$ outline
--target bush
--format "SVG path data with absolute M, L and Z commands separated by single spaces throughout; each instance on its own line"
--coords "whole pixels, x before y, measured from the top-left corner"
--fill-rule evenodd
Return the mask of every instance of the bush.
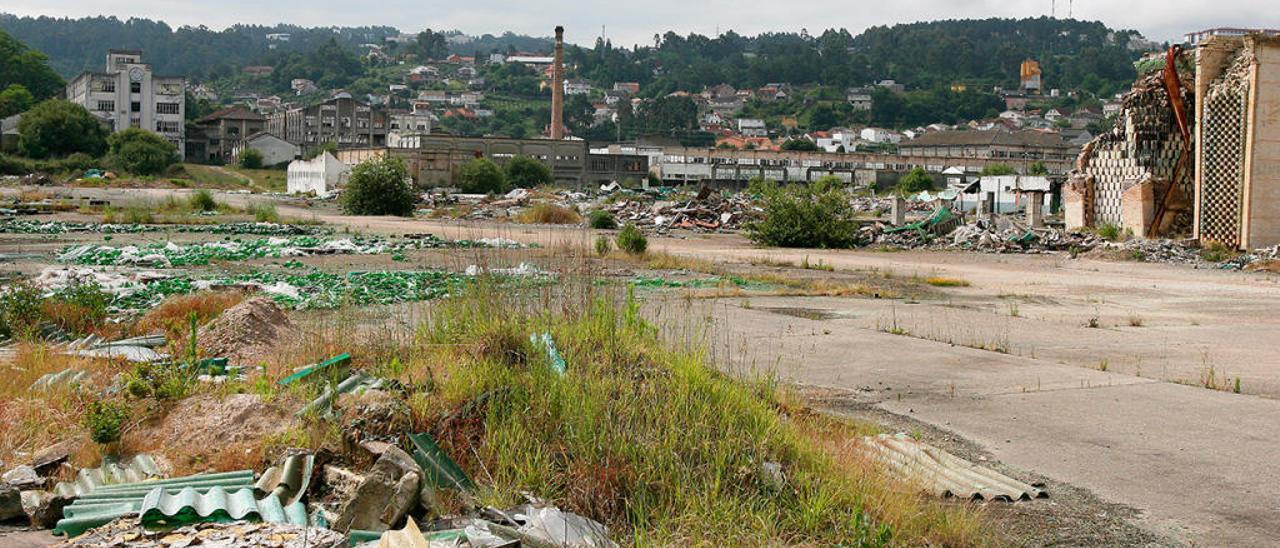
M 140 128 L 129 128 L 111 135 L 107 140 L 109 151 L 108 156 L 111 163 L 121 170 L 138 175 L 154 175 L 160 173 L 178 160 L 178 152 L 175 145 L 157 134 Z
M 0 294 L 0 335 L 7 337 L 16 337 L 25 335 L 38 325 L 43 316 L 41 306 L 41 291 L 28 283 L 20 283 L 10 287 L 8 291 Z
M 64 156 L 79 152 L 95 156 L 101 155 L 105 148 L 108 130 L 101 122 L 80 105 L 60 99 L 50 99 L 40 103 L 24 114 L 18 125 L 19 136 L 19 149 L 24 155 L 35 159 Z
M 189 203 L 192 210 L 199 211 L 217 211 L 218 205 L 211 192 L 205 189 L 200 189 L 190 198 Z
M 608 255 L 612 249 L 612 244 L 610 239 L 606 236 L 601 235 L 595 240 L 595 250 L 598 256 L 603 257 Z
M 137 399 L 151 398 L 158 401 L 170 401 L 184 398 L 193 391 L 196 381 L 188 366 L 163 363 L 139 363 L 123 376 L 125 393 Z
M 918 167 L 913 169 L 897 181 L 897 190 L 902 193 L 907 194 L 912 194 L 931 189 L 933 188 L 934 181 L 924 169 Z
M 519 213 L 516 217 L 516 222 L 523 224 L 578 224 L 582 218 L 574 211 L 568 208 L 545 202 L 538 202 L 531 207 Z
M 250 205 L 249 212 L 253 214 L 256 222 L 280 223 L 281 219 L 275 206 L 273 203 L 265 202 L 261 203 L 255 203 Z
M 993 176 L 1016 175 L 1016 170 L 1010 166 L 1005 164 L 991 164 L 986 166 L 985 166 L 981 173 L 981 176 Z
M 1110 241 L 1118 241 L 1123 240 L 1124 232 L 1120 226 L 1113 223 L 1107 223 L 1097 227 L 1096 232 L 1098 236 Z
M 112 299 L 111 295 L 102 290 L 101 286 L 95 282 L 84 282 L 71 285 L 43 303 L 42 314 L 45 319 L 72 333 L 81 334 L 89 333 L 101 325 L 108 315 L 108 308 Z
M 550 185 L 553 181 L 552 174 L 549 167 L 536 159 L 526 156 L 515 156 L 505 165 L 506 178 L 510 185 L 520 188 L 530 188 L 542 185 Z
M 458 184 L 462 192 L 474 194 L 506 193 L 509 189 L 509 185 L 503 172 L 496 164 L 486 158 L 475 158 L 466 163 L 459 169 Z
M 247 148 L 240 154 L 240 163 L 241 167 L 249 169 L 259 169 L 263 167 L 264 156 L 260 151 L 251 148 Z
M 89 430 L 91 441 L 102 444 L 107 444 L 119 441 L 123 424 L 128 417 L 129 410 L 123 402 L 107 400 L 89 401 L 83 425 Z
M 633 223 L 627 223 L 622 229 L 617 236 L 617 244 L 618 248 L 631 255 L 641 255 L 645 253 L 647 249 L 647 239 L 639 229 Z
M 618 226 L 614 217 L 610 212 L 602 210 L 591 211 L 588 217 L 590 227 L 596 229 L 613 229 Z
M 760 196 L 759 202 L 764 211 L 763 219 L 745 224 L 747 236 L 755 243 L 768 246 L 785 247 L 848 248 L 858 243 L 858 225 L 855 220 L 855 212 L 849 201 L 847 193 L 837 186 L 820 180 L 809 184 L 799 184 L 782 187 L 771 181 L 757 181 L 752 183 L 751 192 Z
M 386 215 L 411 216 L 416 202 L 416 197 L 409 182 L 408 170 L 403 160 L 388 155 L 383 157 L 366 160 L 353 168 L 348 184 L 341 197 L 341 204 L 345 213 L 353 215 Z

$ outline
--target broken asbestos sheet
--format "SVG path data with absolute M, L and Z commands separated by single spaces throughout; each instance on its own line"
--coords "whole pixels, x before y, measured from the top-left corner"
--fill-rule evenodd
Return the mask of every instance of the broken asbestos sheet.
M 1047 492 L 1004 475 L 988 468 L 982 467 L 900 433 L 896 435 L 883 434 L 864 438 L 864 444 L 875 458 L 884 463 L 902 478 L 920 482 L 926 490 L 937 496 L 966 498 L 973 500 L 1023 501 L 1050 496 Z

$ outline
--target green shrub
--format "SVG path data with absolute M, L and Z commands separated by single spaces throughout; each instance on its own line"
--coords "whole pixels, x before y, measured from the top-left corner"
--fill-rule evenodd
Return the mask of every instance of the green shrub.
M 240 163 L 241 167 L 249 169 L 259 169 L 263 167 L 264 156 L 260 151 L 250 148 L 245 148 L 240 156 Z
M 550 168 L 542 162 L 527 156 L 515 156 L 507 162 L 505 169 L 507 181 L 512 185 L 519 188 L 530 188 L 538 186 L 551 184 L 553 180 Z
M 913 169 L 897 181 L 897 190 L 902 193 L 912 194 L 933 188 L 934 181 L 924 169 L 918 167 Z
M 63 328 L 78 334 L 85 334 L 97 327 L 107 318 L 112 296 L 103 290 L 97 282 L 74 283 L 59 292 L 51 299 L 47 299 L 45 308 L 47 319 Z
M 408 168 L 401 159 L 389 155 L 383 157 L 366 160 L 353 168 L 348 184 L 341 197 L 341 205 L 345 213 L 353 215 L 386 215 L 411 216 L 417 199 L 409 182 Z
M 125 393 L 135 398 L 141 399 L 150 398 L 160 401 L 170 401 L 184 398 L 192 392 L 196 381 L 193 375 L 188 372 L 188 368 L 184 366 L 164 363 L 140 363 L 134 365 L 132 369 L 123 375 Z
M 617 228 L 617 224 L 615 218 L 610 212 L 602 210 L 591 211 L 588 218 L 590 227 L 596 229 L 612 229 Z
M 18 125 L 20 150 L 24 156 L 38 159 L 52 157 L 60 157 L 79 152 L 95 156 L 102 154 L 106 146 L 108 129 L 81 105 L 60 99 L 50 99 L 40 103 L 24 114 Z
M 1015 169 L 1008 165 L 1004 164 L 992 164 L 985 166 L 981 173 L 981 176 L 993 176 L 1016 175 L 1017 173 Z
M 641 231 L 632 223 L 627 223 L 617 235 L 617 244 L 618 248 L 627 253 L 633 255 L 641 255 L 645 253 L 647 249 L 647 239 Z
M 746 228 L 747 236 L 757 244 L 780 247 L 843 248 L 852 247 L 858 243 L 858 225 L 847 193 L 837 186 L 820 180 L 813 183 L 782 186 L 770 181 L 755 181 L 751 186 L 751 192 L 759 196 L 759 202 L 764 211 L 763 219 L 747 223 Z
M 1118 241 L 1122 239 L 1125 234 L 1119 225 L 1112 223 L 1106 223 L 1097 227 L 1096 232 L 1100 237 L 1110 241 Z
M 32 285 L 25 283 L 20 283 L 9 287 L 7 292 L 0 293 L 0 335 L 7 337 L 14 337 L 23 336 L 38 325 L 42 318 L 41 303 L 41 291 Z
M 249 210 L 253 215 L 256 222 L 280 223 L 281 219 L 275 205 L 269 202 L 251 203 Z
M 211 192 L 205 189 L 199 189 L 189 200 L 190 208 L 196 211 L 209 212 L 218 210 L 218 205 Z
M 129 411 L 127 406 L 123 402 L 108 400 L 89 401 L 84 420 L 84 425 L 89 431 L 92 441 L 102 444 L 107 444 L 119 441 L 123 424 L 127 420 Z
M 612 249 L 612 244 L 610 239 L 606 236 L 601 235 L 595 240 L 595 250 L 598 256 L 603 257 L 608 255 Z
M 464 193 L 479 194 L 498 194 L 507 192 L 510 188 L 506 177 L 501 169 L 493 162 L 485 158 L 475 158 L 466 163 L 460 168 L 458 178 L 458 186 Z
M 128 128 L 107 138 L 109 150 L 108 156 L 112 164 L 124 171 L 139 175 L 154 175 L 160 173 L 178 160 L 178 152 L 176 146 L 157 134 L 140 128 Z

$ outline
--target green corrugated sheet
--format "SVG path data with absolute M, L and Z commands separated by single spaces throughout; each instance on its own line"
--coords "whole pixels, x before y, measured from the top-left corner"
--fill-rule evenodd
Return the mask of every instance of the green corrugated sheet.
M 344 366 L 350 363 L 351 357 L 349 353 L 344 353 L 319 363 L 301 369 L 278 382 L 282 385 L 289 385 L 304 379 L 314 374 L 322 372 L 330 368 Z
M 233 490 L 253 487 L 254 475 L 252 469 L 241 471 L 198 475 L 99 487 L 91 493 L 78 498 L 63 510 L 64 517 L 52 532 L 56 535 L 76 536 L 91 528 L 105 524 L 117 518 L 140 513 L 144 497 L 158 487 L 167 493 L 176 493 L 188 488 L 198 492 L 207 492 L 215 487 Z
M 412 456 L 423 471 L 429 481 L 437 487 L 467 491 L 474 488 L 474 483 L 454 461 L 442 451 L 430 436 L 424 432 L 419 434 L 410 434 L 409 438 L 414 448 Z
M 139 510 L 143 524 L 149 526 L 180 526 L 185 524 L 210 521 L 233 521 L 240 520 L 261 521 L 306 526 L 308 522 L 304 505 L 299 500 L 285 506 L 276 495 L 269 495 L 259 500 L 255 498 L 254 490 L 248 487 L 229 491 L 219 486 L 215 486 L 202 493 L 192 486 L 176 492 L 169 492 L 160 487 L 155 488 L 144 497 Z
M 79 471 L 74 481 L 61 482 L 56 485 L 53 491 L 56 495 L 67 497 L 74 497 L 87 495 L 106 485 L 140 482 L 152 478 L 160 477 L 162 474 L 154 460 L 148 455 L 140 454 L 123 463 L 106 462 L 98 468 L 86 468 Z

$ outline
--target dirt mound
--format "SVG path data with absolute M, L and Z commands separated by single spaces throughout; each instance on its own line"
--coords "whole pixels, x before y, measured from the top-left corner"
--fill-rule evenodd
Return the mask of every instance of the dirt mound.
M 253 362 L 270 354 L 279 341 L 286 340 L 293 327 L 287 316 L 269 297 L 257 297 L 245 301 L 226 310 L 199 330 L 198 338 L 202 354 L 213 357 L 227 357 L 234 362 Z
M 255 394 L 234 394 L 224 397 L 209 394 L 194 396 L 181 401 L 163 418 L 145 421 L 126 442 L 133 450 L 166 456 L 174 464 L 177 473 L 193 473 L 209 469 L 230 470 L 257 467 L 264 438 L 280 433 L 292 425 L 292 414 L 277 402 L 269 402 Z

